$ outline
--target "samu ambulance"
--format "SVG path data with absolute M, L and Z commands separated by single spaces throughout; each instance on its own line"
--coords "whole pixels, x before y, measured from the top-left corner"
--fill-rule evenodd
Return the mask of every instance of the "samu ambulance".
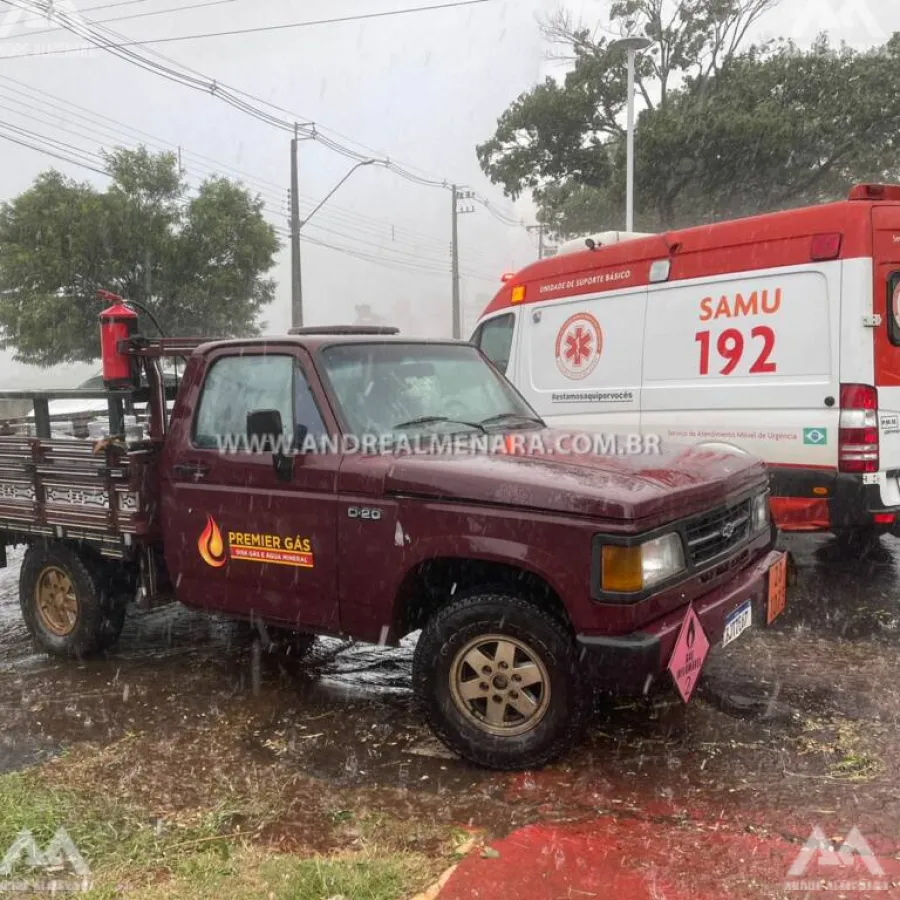
M 846 201 L 653 235 L 609 233 L 564 244 L 556 257 L 536 262 L 508 279 L 483 314 L 472 339 L 553 427 L 660 435 L 664 442 L 687 443 L 762 457 L 771 469 L 773 516 L 783 530 L 900 532 L 900 186 L 859 185 Z

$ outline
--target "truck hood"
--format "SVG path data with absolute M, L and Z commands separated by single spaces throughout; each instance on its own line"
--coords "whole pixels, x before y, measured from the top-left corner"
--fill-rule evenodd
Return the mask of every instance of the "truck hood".
M 654 527 L 721 505 L 736 494 L 767 483 L 765 464 L 754 457 L 723 453 L 690 447 L 674 447 L 657 454 L 624 456 L 580 455 L 554 456 L 525 447 L 511 453 L 459 453 L 451 455 L 412 454 L 395 458 L 385 475 L 385 493 L 489 504 L 627 522 L 640 521 L 643 527 Z M 565 432 L 542 431 L 543 447 L 553 446 Z

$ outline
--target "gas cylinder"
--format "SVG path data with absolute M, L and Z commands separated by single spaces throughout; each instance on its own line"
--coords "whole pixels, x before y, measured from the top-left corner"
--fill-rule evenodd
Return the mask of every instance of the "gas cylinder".
M 98 296 L 114 303 L 100 314 L 100 324 L 103 380 L 106 386 L 111 389 L 122 389 L 136 386 L 135 376 L 137 369 L 134 358 L 120 351 L 119 342 L 126 341 L 136 333 L 138 316 L 119 296 L 106 291 L 98 291 Z

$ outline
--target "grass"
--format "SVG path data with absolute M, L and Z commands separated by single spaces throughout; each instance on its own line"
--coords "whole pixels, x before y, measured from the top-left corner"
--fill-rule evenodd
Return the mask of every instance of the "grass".
M 140 900 L 162 900 L 169 897 L 189 897 L 201 900 L 253 900 L 261 897 L 270 900 L 322 900 L 339 897 L 348 900 L 397 900 L 410 897 L 421 885 L 422 860 L 410 855 L 375 856 L 369 853 L 354 853 L 302 859 L 287 855 L 261 855 L 257 850 L 240 851 L 226 866 L 209 865 L 207 860 L 199 862 L 166 883 L 154 886 L 131 895 Z
M 278 852 L 228 831 L 228 818 L 212 813 L 193 817 L 190 825 L 156 820 L 138 805 L 123 802 L 102 789 L 69 789 L 46 782 L 39 769 L 28 772 L 0 776 L 0 859 L 22 829 L 29 829 L 42 849 L 63 826 L 90 867 L 94 888 L 82 897 L 105 900 L 125 895 L 136 900 L 160 900 L 175 897 L 233 900 L 324 900 L 335 896 L 351 900 L 404 900 L 419 891 L 443 864 L 441 860 L 395 841 L 391 834 L 402 824 L 342 809 L 333 813 L 334 820 L 358 829 L 357 849 L 325 855 L 302 856 Z M 20 880 L 48 877 L 20 866 L 11 877 Z
M 836 780 L 862 782 L 870 780 L 880 773 L 882 767 L 881 760 L 869 749 L 869 743 L 860 723 L 832 716 L 828 720 L 812 718 L 807 719 L 804 724 L 804 733 L 798 741 L 801 754 L 816 754 L 826 761 L 828 776 Z

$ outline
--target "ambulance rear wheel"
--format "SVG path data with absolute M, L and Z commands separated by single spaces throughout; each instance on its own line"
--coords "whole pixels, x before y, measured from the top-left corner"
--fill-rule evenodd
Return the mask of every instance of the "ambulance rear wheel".
M 118 639 L 125 621 L 125 604 L 108 593 L 101 564 L 89 555 L 61 542 L 40 541 L 31 545 L 26 552 L 20 572 L 20 605 L 25 623 L 38 646 L 47 653 L 57 656 L 83 658 L 96 654 L 112 646 Z

